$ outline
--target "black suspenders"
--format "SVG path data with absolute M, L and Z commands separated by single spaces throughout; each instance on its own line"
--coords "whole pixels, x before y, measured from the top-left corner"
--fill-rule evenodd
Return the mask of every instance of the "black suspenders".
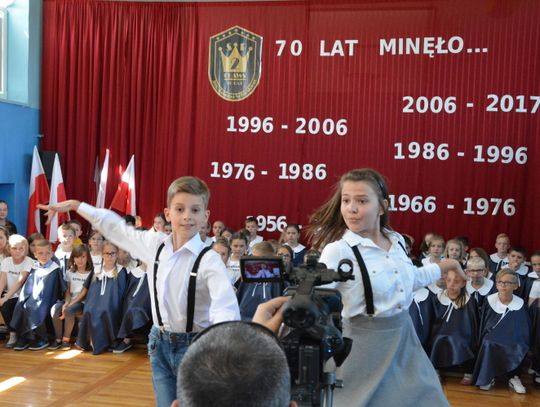
M 187 314 L 186 333 L 190 333 L 193 328 L 193 324 L 195 300 L 196 280 L 198 269 L 203 256 L 207 252 L 211 250 L 211 246 L 207 246 L 199 254 L 190 273 L 188 289 Z M 159 262 L 159 257 L 165 244 L 161 243 L 157 250 L 154 265 L 154 274 L 153 278 L 154 286 L 154 299 L 157 318 L 160 329 L 164 329 L 159 307 L 157 287 L 157 274 Z
M 368 316 L 374 316 L 374 308 L 373 293 L 371 283 L 366 265 L 359 251 L 357 246 L 350 246 L 355 256 L 360 268 L 364 289 L 365 298 L 366 304 L 366 308 Z

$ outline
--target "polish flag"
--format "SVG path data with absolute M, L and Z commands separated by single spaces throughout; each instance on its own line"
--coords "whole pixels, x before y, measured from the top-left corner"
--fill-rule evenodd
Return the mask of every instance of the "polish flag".
M 129 215 L 136 216 L 136 202 L 135 179 L 135 169 L 134 156 L 133 154 L 124 173 L 122 174 L 121 181 L 115 194 L 112 200 L 110 208 Z
M 51 186 L 49 202 L 50 205 L 65 201 L 67 199 L 66 196 L 58 153 L 55 154 L 51 182 Z M 55 243 L 58 239 L 57 231 L 59 226 L 70 219 L 69 213 L 56 213 L 52 218 L 50 223 L 47 227 L 47 239 L 51 242 Z
M 99 183 L 95 206 L 98 208 L 104 208 L 105 204 L 106 188 L 108 175 L 109 159 L 109 149 L 106 149 L 106 153 L 100 175 Z
M 27 219 L 27 236 L 33 233 L 41 232 L 40 213 L 39 209 L 37 207 L 38 204 L 46 204 L 49 198 L 49 188 L 42 164 L 39 155 L 36 145 L 34 146 L 31 171 L 29 193 L 29 201 Z

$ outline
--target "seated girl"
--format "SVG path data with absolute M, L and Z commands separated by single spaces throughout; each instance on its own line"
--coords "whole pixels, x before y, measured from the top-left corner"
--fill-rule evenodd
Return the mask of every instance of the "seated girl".
M 525 301 L 512 293 L 517 287 L 518 278 L 515 272 L 506 268 L 498 272 L 496 276 L 496 284 L 498 292 L 488 296 L 482 309 L 482 315 L 480 323 L 480 346 L 474 369 L 474 383 L 483 390 L 488 390 L 492 388 L 495 382 L 495 377 L 506 376 L 510 388 L 519 394 L 527 392 L 519 377 L 519 369 L 529 349 L 530 322 Z
M 477 340 L 478 308 L 475 300 L 466 291 L 466 280 L 459 275 L 455 270 L 449 270 L 446 276 L 446 289 L 439 294 L 434 302 L 435 318 L 432 331 L 430 358 L 435 369 L 448 368 L 460 366 L 466 371 L 461 382 L 464 386 L 472 384 L 472 378 Z
M 100 354 L 115 346 L 122 317 L 122 308 L 127 281 L 127 274 L 124 268 L 120 268 L 117 264 L 118 247 L 110 242 L 104 242 L 103 247 L 103 261 L 101 267 L 93 272 L 84 285 L 88 291 L 83 315 L 79 327 L 79 332 L 76 344 L 80 349 L 87 350 L 92 346 L 93 354 Z

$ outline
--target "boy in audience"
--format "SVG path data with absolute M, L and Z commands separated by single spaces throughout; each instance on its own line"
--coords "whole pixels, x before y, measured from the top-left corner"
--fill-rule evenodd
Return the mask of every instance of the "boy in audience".
M 527 283 L 528 278 L 527 276 L 530 271 L 529 267 L 525 264 L 526 258 L 526 250 L 522 246 L 516 245 L 511 248 L 508 254 L 508 264 L 506 267 L 513 271 L 517 274 L 518 280 L 518 286 L 514 292 L 514 294 L 526 301 L 528 301 L 528 297 L 530 289 L 530 284 Z
M 507 266 L 508 264 L 508 251 L 510 248 L 510 238 L 504 233 L 500 233 L 502 234 L 497 235 L 495 244 L 496 252 L 490 255 L 490 261 L 489 269 L 492 274 L 494 279 L 497 271 Z
M 72 252 L 76 235 L 75 230 L 67 223 L 65 223 L 58 228 L 58 237 L 60 244 L 54 254 L 56 258 L 57 258 L 62 269 L 63 274 L 64 278 L 68 267 L 68 263 Z
M 66 222 L 67 225 L 71 226 L 75 233 L 75 238 L 73 244 L 73 246 L 78 246 L 82 244 L 81 236 L 82 234 L 82 227 L 81 223 L 77 220 L 75 219 L 71 219 Z
M 254 245 L 263 241 L 263 236 L 257 235 L 258 225 L 257 221 L 255 217 L 249 217 L 245 219 L 245 229 L 249 232 L 248 239 L 249 241 L 248 254 L 251 254 L 253 249 Z
M 15 307 L 10 325 L 17 333 L 18 340 L 14 347 L 15 350 L 23 350 L 28 348 L 36 351 L 49 347 L 47 326 L 52 326 L 50 311 L 52 306 L 58 301 L 64 299 L 65 284 L 61 269 L 57 263 L 52 260 L 52 249 L 49 241 L 43 239 L 35 242 L 35 254 L 37 261 L 31 270 L 26 281 L 23 286 L 19 295 L 19 300 Z

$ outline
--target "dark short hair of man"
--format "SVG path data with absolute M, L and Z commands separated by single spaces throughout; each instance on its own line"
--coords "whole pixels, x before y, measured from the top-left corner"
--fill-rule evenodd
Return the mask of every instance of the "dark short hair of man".
M 258 327 L 248 323 L 237 321 L 222 324 L 212 327 L 191 345 L 183 359 L 178 372 L 177 393 L 180 407 L 288 407 L 290 402 L 290 374 L 285 354 L 274 337 L 269 333 L 265 332 L 263 327 Z

